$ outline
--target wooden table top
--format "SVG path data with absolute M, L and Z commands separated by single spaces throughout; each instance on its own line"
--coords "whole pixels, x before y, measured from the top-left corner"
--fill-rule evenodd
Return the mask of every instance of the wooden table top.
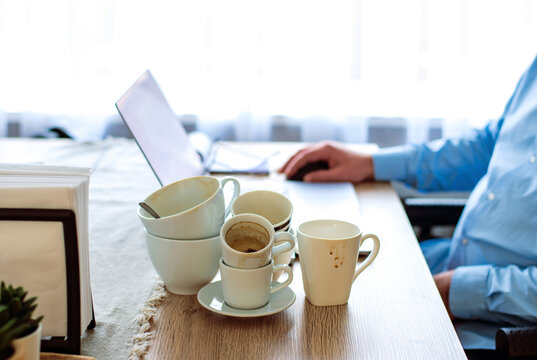
M 317 307 L 310 304 L 305 298 L 299 262 L 293 264 L 294 279 L 291 286 L 297 297 L 294 304 L 282 312 L 269 316 L 254 318 L 235 318 L 213 313 L 202 307 L 195 296 L 182 296 L 169 294 L 160 307 L 153 326 L 155 334 L 146 359 L 243 359 L 247 358 L 316 359 L 345 359 L 352 358 L 375 359 L 465 359 L 466 357 L 434 283 L 407 217 L 396 193 L 388 183 L 367 183 L 355 186 L 362 214 L 357 214 L 357 223 L 365 234 L 371 232 L 378 235 L 381 241 L 381 249 L 378 256 L 371 266 L 358 276 L 353 286 L 348 304 L 328 307 Z
M 352 358 L 375 359 L 465 359 L 466 357 L 436 288 L 407 217 L 396 193 L 388 183 L 367 183 L 355 187 L 361 209 L 356 222 L 364 233 L 376 233 L 382 242 L 378 258 L 359 276 L 353 286 L 348 304 L 329 307 L 315 307 L 306 300 L 303 288 L 299 260 L 293 264 L 294 278 L 291 288 L 296 294 L 296 300 L 292 306 L 280 313 L 260 318 L 235 318 L 213 313 L 203 308 L 194 296 L 168 295 L 160 306 L 152 328 L 154 336 L 146 359 L 233 359 L 256 358 L 325 359 Z M 31 141 L 17 140 L 9 141 L 5 139 L 0 142 L 0 153 L 5 154 L 11 161 L 30 162 L 39 160 L 39 146 L 49 150 L 52 145 L 62 147 L 63 141 Z M 277 147 L 279 154 L 271 159 L 272 167 L 279 166 L 288 155 L 304 144 L 274 143 L 256 144 L 247 144 L 272 154 Z M 375 147 L 357 146 L 361 150 L 370 151 Z

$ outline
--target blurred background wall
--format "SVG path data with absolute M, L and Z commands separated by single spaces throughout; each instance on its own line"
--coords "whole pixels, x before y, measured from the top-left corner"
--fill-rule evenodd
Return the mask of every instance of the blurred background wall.
M 200 130 L 220 139 L 313 141 L 331 139 L 347 142 L 374 142 L 387 146 L 455 135 L 499 117 L 520 76 L 532 60 L 537 50 L 537 3 L 533 0 L 316 0 L 228 0 L 151 0 L 0 0 L 0 136 L 40 136 L 56 125 L 77 139 L 96 139 L 108 136 L 129 136 L 114 108 L 114 103 L 146 68 L 152 71 L 177 115 L 189 130 Z

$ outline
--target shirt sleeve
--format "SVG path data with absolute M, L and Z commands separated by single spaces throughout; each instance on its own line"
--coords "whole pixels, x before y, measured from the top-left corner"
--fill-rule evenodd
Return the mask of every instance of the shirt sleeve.
M 449 301 L 451 312 L 457 317 L 465 319 L 477 319 L 500 323 L 507 323 L 517 326 L 522 326 L 537 323 L 537 266 L 520 267 L 513 265 L 506 266 L 481 265 L 477 266 L 464 266 L 455 269 L 450 288 Z
M 384 149 L 373 155 L 375 180 L 396 180 L 404 182 L 420 191 L 470 191 L 482 177 L 486 173 L 496 140 L 503 124 L 504 118 L 509 111 L 512 104 L 518 101 L 517 96 L 518 90 L 528 75 L 528 70 L 519 81 L 512 96 L 507 103 L 500 118 L 487 124 L 483 129 L 476 130 L 464 137 L 453 139 L 440 140 L 428 143 L 388 148 Z
M 377 153 L 373 154 L 375 176 L 376 180 L 396 180 L 404 182 L 418 190 L 427 191 L 468 191 L 472 189 L 486 172 L 492 153 L 497 136 L 503 122 L 503 118 L 488 124 L 482 129 L 474 131 L 465 137 L 434 141 L 434 142 L 382 149 Z

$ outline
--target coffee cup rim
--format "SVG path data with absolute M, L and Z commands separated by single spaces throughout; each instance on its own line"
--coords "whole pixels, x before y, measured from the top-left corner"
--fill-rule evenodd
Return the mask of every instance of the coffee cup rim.
M 246 212 L 237 214 L 235 211 L 235 205 L 239 199 L 249 196 L 254 193 L 266 193 L 273 194 L 287 200 L 290 206 L 290 210 L 288 215 L 281 221 L 275 224 L 270 223 L 274 227 L 275 231 L 277 231 L 282 228 L 283 228 L 289 224 L 291 220 L 293 214 L 294 208 L 292 203 L 288 197 L 276 191 L 260 189 L 261 190 L 254 190 L 246 192 L 240 195 L 235 199 L 233 201 L 231 205 L 231 210 L 234 216 L 244 214 L 250 214 Z
M 220 234 L 217 235 L 209 238 L 195 239 L 177 239 L 162 237 L 151 233 L 145 229 L 144 230 L 145 235 L 156 240 L 166 242 L 185 243 L 206 242 L 210 242 L 215 241 L 220 239 Z
M 220 256 L 219 264 L 224 267 L 232 269 L 233 271 L 244 272 L 259 270 L 262 270 L 270 266 L 274 267 L 274 260 L 275 259 L 271 258 L 268 264 L 259 267 L 253 268 L 238 268 L 225 263 L 223 255 L 221 258 Z
M 244 213 L 242 214 L 238 214 L 234 216 L 227 220 L 221 228 L 220 233 L 220 237 L 223 244 L 228 250 L 236 254 L 239 254 L 246 257 L 250 257 L 254 258 L 258 256 L 259 252 L 264 250 L 271 245 L 275 232 L 272 224 L 265 218 L 259 215 L 251 213 Z M 264 227 L 269 233 L 269 243 L 264 247 L 255 252 L 248 253 L 246 252 L 241 252 L 232 248 L 227 242 L 225 237 L 225 233 L 232 226 L 240 222 L 241 222 L 240 218 L 252 218 L 252 217 L 264 223 L 264 225 L 256 221 L 252 221 Z M 232 221 L 233 221 L 233 225 L 227 225 Z M 246 219 L 241 221 L 247 221 Z
M 309 238 L 309 239 L 324 240 L 344 240 L 353 238 L 362 234 L 361 229 L 355 224 L 347 221 L 335 219 L 316 219 L 312 220 L 306 221 L 300 224 L 296 229 L 296 233 Z M 356 230 L 352 235 L 336 237 L 323 237 L 307 233 L 300 229 L 303 227 L 313 223 L 321 223 L 332 224 L 337 223 L 341 224 L 350 225 Z
M 151 216 L 147 216 L 141 211 L 148 213 L 139 206 L 138 207 L 137 215 L 147 221 L 159 221 L 171 218 L 185 214 L 194 211 L 198 208 L 212 199 L 218 192 L 221 188 L 221 183 L 219 179 L 213 176 L 201 175 L 199 176 L 190 177 L 183 179 L 179 180 L 164 186 L 157 190 L 152 193 L 144 199 L 144 202 L 148 202 L 148 198 L 149 199 L 164 191 L 168 188 L 172 186 L 181 182 L 192 181 L 196 179 L 203 178 L 218 182 L 218 187 L 214 193 L 210 196 L 200 203 L 192 207 L 181 212 L 176 213 L 171 215 L 163 216 L 159 218 L 155 218 Z

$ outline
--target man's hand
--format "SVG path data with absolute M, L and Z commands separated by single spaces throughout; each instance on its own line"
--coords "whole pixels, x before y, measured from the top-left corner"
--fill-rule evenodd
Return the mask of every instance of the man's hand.
M 321 161 L 327 161 L 329 169 L 313 171 L 304 177 L 304 181 L 309 182 L 350 182 L 355 183 L 374 179 L 374 170 L 372 156 L 367 154 L 359 154 L 345 149 L 341 146 L 330 142 L 323 142 L 305 148 L 299 151 L 290 158 L 278 171 L 285 174 L 287 178 L 291 177 L 306 164 Z
M 451 319 L 454 320 L 454 316 L 451 312 L 449 304 L 449 298 L 450 286 L 454 270 L 451 270 L 434 275 L 433 277 L 442 299 L 444 303 L 446 309 Z

